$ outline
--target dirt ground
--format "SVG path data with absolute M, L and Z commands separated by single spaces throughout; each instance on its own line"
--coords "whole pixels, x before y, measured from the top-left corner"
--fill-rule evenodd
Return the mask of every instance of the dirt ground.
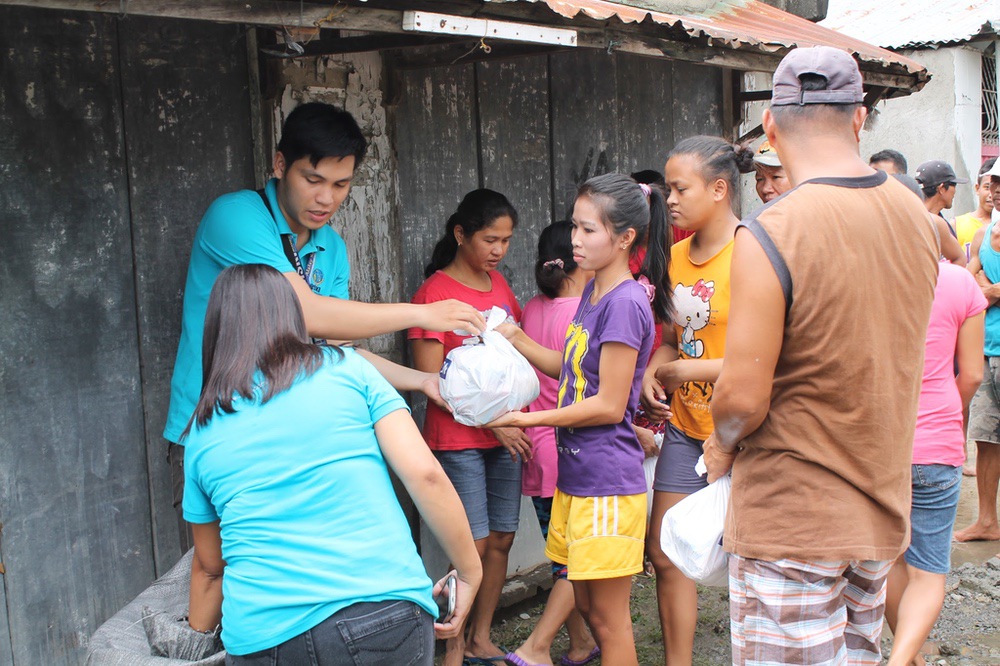
M 955 544 L 952 551 L 953 571 L 947 580 L 947 595 L 944 609 L 925 649 L 930 652 L 926 663 L 941 666 L 1000 666 L 1000 557 L 1000 544 L 994 543 Z M 726 590 L 716 588 L 701 588 L 699 596 L 699 617 L 693 662 L 697 666 L 717 666 L 730 663 L 728 597 Z M 664 663 L 657 611 L 654 579 L 639 575 L 633 579 L 632 612 L 639 663 L 644 666 Z M 527 637 L 542 611 L 546 594 L 542 593 L 533 598 L 498 612 L 494 628 L 494 641 L 513 650 Z M 969 524 L 976 515 L 975 478 L 965 477 L 957 521 L 958 528 Z M 568 646 L 564 630 L 553 648 L 553 657 L 557 660 Z M 891 644 L 891 635 L 886 626 L 883 636 L 883 654 L 888 655 Z

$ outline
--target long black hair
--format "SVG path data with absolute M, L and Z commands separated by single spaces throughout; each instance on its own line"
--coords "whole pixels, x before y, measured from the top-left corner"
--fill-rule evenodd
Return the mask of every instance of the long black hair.
M 469 192 L 461 201 L 456 212 L 451 215 L 446 223 L 445 232 L 434 248 L 430 262 L 425 268 L 425 277 L 430 277 L 433 273 L 446 267 L 454 260 L 459 246 L 454 233 L 456 227 L 462 228 L 464 235 L 468 237 L 489 226 L 497 219 L 504 216 L 510 217 L 515 228 L 518 222 L 517 212 L 505 196 L 495 191 L 483 188 Z
M 697 159 L 701 176 L 706 183 L 711 183 L 720 178 L 728 183 L 730 200 L 734 199 L 739 189 L 739 174 L 752 172 L 754 152 L 748 145 L 733 144 L 720 137 L 700 135 L 686 138 L 677 143 L 668 155 L 668 159 L 681 155 L 689 155 Z
M 253 400 L 258 378 L 262 378 L 262 404 L 291 386 L 298 376 L 313 374 L 323 363 L 323 349 L 309 342 L 302 311 L 297 297 L 287 279 L 276 269 L 263 264 L 232 265 L 221 272 L 210 293 L 204 325 L 202 360 L 202 389 L 196 408 L 184 434 L 196 423 L 202 427 L 217 413 L 234 413 L 234 395 Z M 342 351 L 334 346 L 335 353 L 342 355 Z
M 557 221 L 544 228 L 539 236 L 538 245 L 538 254 L 535 266 L 535 276 L 537 285 L 542 294 L 550 298 L 557 298 L 562 285 L 572 271 L 578 267 L 573 257 L 572 244 L 572 224 L 568 221 Z
M 673 311 L 672 294 L 668 272 L 669 256 L 669 239 L 665 200 L 661 191 L 655 187 L 650 187 L 648 198 L 645 191 L 633 178 L 620 174 L 610 173 L 590 178 L 579 188 L 578 197 L 586 196 L 601 210 L 604 222 L 615 235 L 622 235 L 630 228 L 636 230 L 636 238 L 630 250 L 633 254 L 645 245 L 647 249 L 640 274 L 645 276 L 656 289 L 652 303 L 653 312 L 659 321 L 668 321 Z

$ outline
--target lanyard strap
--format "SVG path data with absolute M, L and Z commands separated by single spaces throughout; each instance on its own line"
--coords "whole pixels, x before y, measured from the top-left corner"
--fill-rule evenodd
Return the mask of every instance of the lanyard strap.
M 298 252 L 292 239 L 293 234 L 279 234 L 281 238 L 284 252 L 286 257 L 295 269 L 299 276 L 303 278 L 312 290 L 314 286 L 310 279 L 315 261 L 316 254 L 312 253 L 305 268 L 304 269 Z M 265 205 L 274 220 L 274 214 L 264 189 L 256 191 Z
M 295 247 L 292 238 L 295 235 L 281 234 L 283 246 L 286 256 L 295 268 L 298 273 L 307 283 L 311 290 L 313 286 L 310 279 L 315 261 L 316 255 L 315 253 L 310 254 L 305 270 L 301 262 L 299 254 Z
M 287 258 L 293 266 L 298 274 L 306 283 L 310 290 L 314 290 L 314 286 L 311 282 L 310 277 L 312 274 L 316 256 L 315 252 L 310 255 L 306 266 L 303 268 L 299 253 L 296 248 L 293 240 L 294 234 L 281 234 L 279 229 L 279 235 L 282 240 L 282 244 L 284 252 Z M 274 213 L 264 189 L 256 191 L 265 205 L 277 227 L 277 222 L 274 218 Z M 319 345 L 327 345 L 327 340 L 320 338 L 311 338 L 313 343 Z

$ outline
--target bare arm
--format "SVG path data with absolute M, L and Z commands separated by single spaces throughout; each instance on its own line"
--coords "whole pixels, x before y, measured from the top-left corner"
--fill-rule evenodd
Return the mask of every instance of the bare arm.
M 482 577 L 482 568 L 468 522 L 464 520 L 456 520 L 455 516 L 464 516 L 464 510 L 457 493 L 438 462 L 424 443 L 415 423 L 405 410 L 397 410 L 380 419 L 375 425 L 375 432 L 381 450 L 389 466 L 400 479 L 421 515 L 444 550 L 450 562 L 455 566 L 459 579 L 455 616 L 446 624 L 434 624 L 438 639 L 457 636 L 468 614 Z M 441 580 L 435 587 L 436 592 L 440 590 Z
M 974 276 L 990 307 L 994 306 L 1000 298 L 1000 285 L 991 282 L 983 270 L 979 270 Z
M 563 352 L 556 350 L 552 350 L 536 342 L 521 329 L 513 324 L 501 324 L 496 330 L 505 336 L 517 350 L 536 368 L 545 375 L 555 379 L 559 378 L 561 369 Z
M 456 300 L 446 300 L 420 305 L 404 303 L 373 304 L 316 295 L 296 272 L 283 273 L 291 284 L 301 304 L 308 332 L 313 337 L 336 340 L 359 339 L 415 327 L 436 331 L 462 329 L 480 331 L 484 329 L 485 323 L 482 316 L 474 307 Z
M 665 391 L 671 393 L 684 383 L 692 381 L 717 382 L 723 365 L 723 359 L 679 359 L 669 363 L 661 365 L 656 371 L 655 376 L 656 380 L 663 386 Z
M 660 401 L 667 399 L 667 392 L 656 378 L 655 374 L 658 368 L 677 359 L 678 354 L 677 347 L 676 333 L 672 324 L 666 322 L 662 327 L 663 334 L 661 346 L 653 352 L 643 377 L 642 391 L 640 395 L 641 403 L 651 421 L 658 422 L 669 419 L 671 415 L 669 408 Z
M 511 412 L 491 423 L 490 427 L 507 426 L 530 427 L 536 426 L 577 427 L 607 425 L 617 423 L 623 419 L 627 405 L 638 354 L 637 350 L 623 343 L 608 342 L 601 345 L 598 390 L 595 395 L 566 407 L 527 413 Z
M 963 321 L 959 330 L 956 347 L 956 357 L 958 368 L 958 373 L 956 381 L 962 400 L 963 410 L 967 410 L 972 398 L 982 381 L 983 375 L 984 319 L 984 313 L 980 313 Z
M 966 267 L 975 276 L 982 268 L 979 256 L 979 252 L 985 233 L 985 227 L 981 227 L 974 234 L 970 247 L 970 259 Z
M 726 359 L 713 392 L 712 409 L 715 431 L 705 445 L 705 459 L 711 481 L 725 473 L 731 465 L 739 442 L 761 425 L 769 408 L 775 370 L 784 330 L 785 300 L 778 278 L 762 248 L 750 232 L 740 227 L 736 234 L 731 271 L 732 296 L 726 342 Z
M 192 629 L 203 632 L 212 631 L 221 623 L 222 579 L 226 562 L 222 559 L 220 523 L 217 521 L 205 524 L 191 524 L 194 546 L 190 586 L 189 613 L 188 622 Z
M 941 216 L 934 215 L 934 222 L 937 227 L 940 240 L 940 247 L 941 253 L 947 260 L 956 265 L 962 266 L 966 266 L 967 261 L 963 250 L 957 239 L 953 236 L 947 223 Z
M 357 352 L 372 364 L 381 375 L 398 391 L 420 391 L 430 400 L 446 411 L 451 411 L 440 395 L 439 386 L 439 375 L 435 372 L 423 372 L 393 362 L 378 355 L 363 349 L 356 348 Z

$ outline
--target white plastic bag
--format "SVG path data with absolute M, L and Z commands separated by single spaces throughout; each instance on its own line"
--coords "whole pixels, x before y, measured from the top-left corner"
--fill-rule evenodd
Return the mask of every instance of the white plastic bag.
M 654 493 L 653 486 L 655 479 L 655 471 L 659 456 L 659 454 L 644 459 L 643 466 L 646 481 L 647 491 L 647 518 L 651 515 L 653 496 Z M 659 449 L 662 449 L 663 434 L 654 434 L 654 442 Z
M 706 487 L 688 496 L 667 511 L 662 522 L 660 538 L 661 549 L 685 576 L 703 585 L 724 587 L 728 585 L 728 554 L 721 546 L 731 489 L 731 476 L 727 474 Z M 705 473 L 704 458 L 700 458 L 695 469 L 701 474 Z
M 488 313 L 486 331 L 478 338 L 471 338 L 449 353 L 440 372 L 440 390 L 442 397 L 452 409 L 455 420 L 464 425 L 476 427 L 484 425 L 509 412 L 522 409 L 538 397 L 540 388 L 537 376 L 529 362 L 499 333 L 492 329 L 506 321 L 507 313 L 500 308 L 495 307 Z

